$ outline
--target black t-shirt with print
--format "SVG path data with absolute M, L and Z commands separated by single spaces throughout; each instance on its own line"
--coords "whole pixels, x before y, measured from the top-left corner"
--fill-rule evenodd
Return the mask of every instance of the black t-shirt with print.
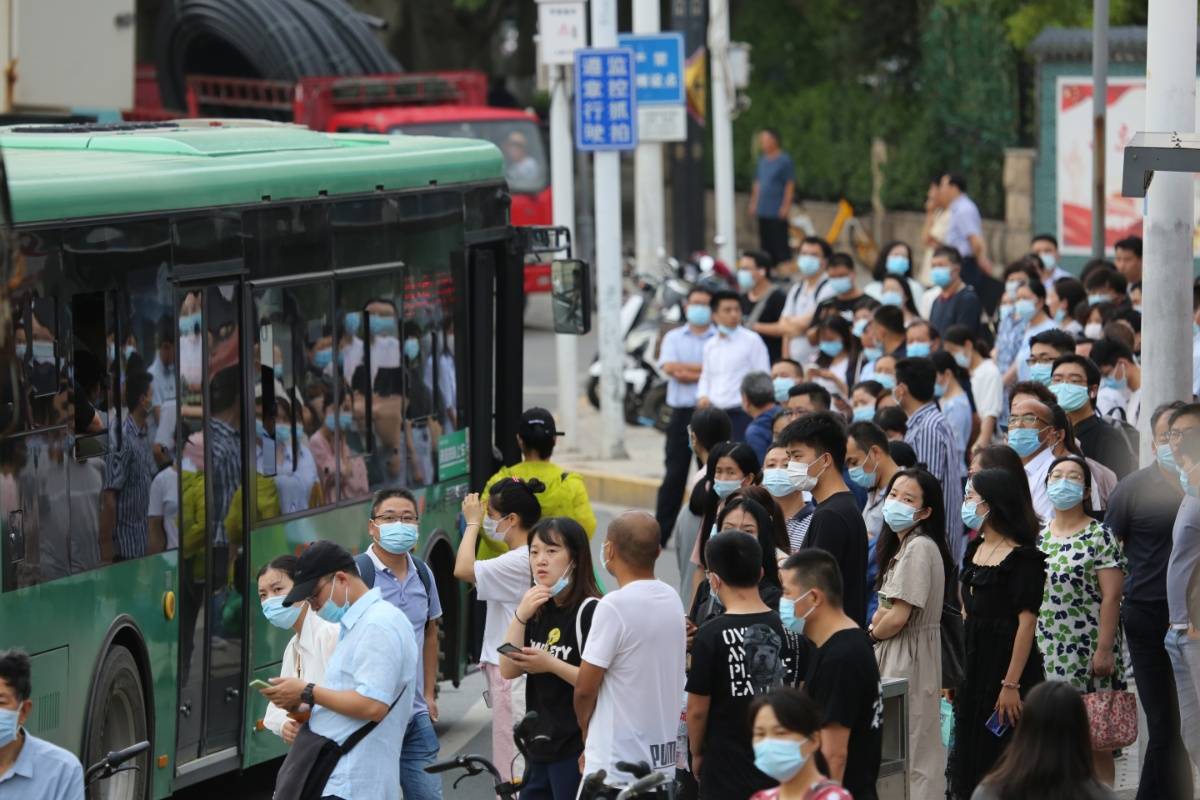
M 877 781 L 882 751 L 882 716 L 883 712 L 880 676 L 873 649 L 866 633 L 860 629 L 846 629 L 835 633 L 812 653 L 805 682 L 805 689 L 821 708 L 824 725 L 837 724 L 849 729 L 848 753 L 842 784 L 856 800 L 875 800 Z
M 777 785 L 776 781 L 756 769 L 747 719 L 749 706 L 754 697 L 783 685 L 795 685 L 805 661 L 806 643 L 798 635 L 785 631 L 774 610 L 751 614 L 723 614 L 705 623 L 695 634 L 686 688 L 688 693 L 710 697 L 710 706 L 704 740 L 700 780 L 700 798 L 746 798 L 757 791 Z
M 526 694 L 526 711 L 537 711 L 539 716 L 531 737 L 549 736 L 549 742 L 530 743 L 530 760 L 538 762 L 552 762 L 576 756 L 583 751 L 583 743 L 573 704 L 574 687 L 557 676 L 547 673 L 527 675 Z M 581 665 L 581 654 L 596 608 L 595 600 L 586 600 L 581 612 L 578 607 L 564 608 L 551 601 L 544 605 L 526 626 L 524 645 L 548 650 L 556 658 L 576 667 Z M 580 630 L 584 641 L 579 643 L 576 638 L 577 615 Z

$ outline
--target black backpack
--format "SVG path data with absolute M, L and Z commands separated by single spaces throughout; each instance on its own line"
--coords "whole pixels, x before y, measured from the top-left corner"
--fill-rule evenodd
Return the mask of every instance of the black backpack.
M 369 589 L 374 587 L 375 573 L 375 565 L 369 554 L 365 551 L 356 555 L 354 559 L 361 578 Z M 419 579 L 425 591 L 428 599 L 432 597 L 430 572 L 426 564 L 415 555 L 410 553 Z M 432 610 L 432 602 L 427 602 L 427 621 Z
M 1136 428 L 1126 421 L 1124 409 L 1114 409 L 1107 415 L 1101 415 L 1100 418 L 1105 424 L 1119 432 L 1134 457 L 1135 465 L 1139 457 L 1139 434 Z

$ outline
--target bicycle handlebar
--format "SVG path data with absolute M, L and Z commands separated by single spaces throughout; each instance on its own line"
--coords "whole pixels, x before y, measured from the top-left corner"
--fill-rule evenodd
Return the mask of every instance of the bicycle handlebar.
M 615 766 L 620 771 L 631 774 L 636 779 L 641 779 L 651 774 L 651 769 L 649 763 L 644 761 L 632 762 L 618 761 Z
M 617 800 L 627 800 L 638 797 L 644 792 L 649 789 L 657 787 L 667 781 L 667 776 L 661 772 L 655 772 L 641 778 L 622 790 L 617 796 Z
M 121 750 L 109 752 L 102 761 L 92 765 L 88 768 L 85 777 L 85 783 L 90 783 L 95 780 L 111 777 L 123 763 L 135 757 L 150 748 L 150 742 L 142 741 Z

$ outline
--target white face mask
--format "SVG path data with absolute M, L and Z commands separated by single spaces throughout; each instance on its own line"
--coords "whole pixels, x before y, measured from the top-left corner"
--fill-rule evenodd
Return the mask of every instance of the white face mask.
M 1088 323 L 1084 329 L 1084 333 L 1087 338 L 1097 340 L 1102 337 L 1103 326 L 1102 323 Z
M 810 492 L 817 484 L 820 476 L 824 471 L 824 467 L 814 475 L 808 473 L 813 465 L 795 461 L 789 461 L 787 469 L 788 474 L 797 490 L 805 492 Z
M 486 536 L 494 541 L 501 542 L 505 541 L 507 531 L 501 532 L 498 528 L 500 520 L 489 517 L 485 517 L 482 524 L 483 530 Z

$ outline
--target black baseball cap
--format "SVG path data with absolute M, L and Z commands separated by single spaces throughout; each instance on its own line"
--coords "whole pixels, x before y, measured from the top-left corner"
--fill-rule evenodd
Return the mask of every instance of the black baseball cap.
M 331 541 L 321 540 L 313 543 L 299 555 L 294 575 L 294 586 L 282 602 L 285 607 L 307 600 L 315 592 L 317 585 L 321 579 L 338 571 L 342 571 L 357 575 L 357 569 L 354 559 L 346 549 Z
M 526 440 L 540 434 L 553 437 L 566 435 L 562 432 L 557 430 L 554 419 L 550 412 L 544 408 L 538 407 L 531 407 L 523 413 L 520 421 L 518 433 Z

